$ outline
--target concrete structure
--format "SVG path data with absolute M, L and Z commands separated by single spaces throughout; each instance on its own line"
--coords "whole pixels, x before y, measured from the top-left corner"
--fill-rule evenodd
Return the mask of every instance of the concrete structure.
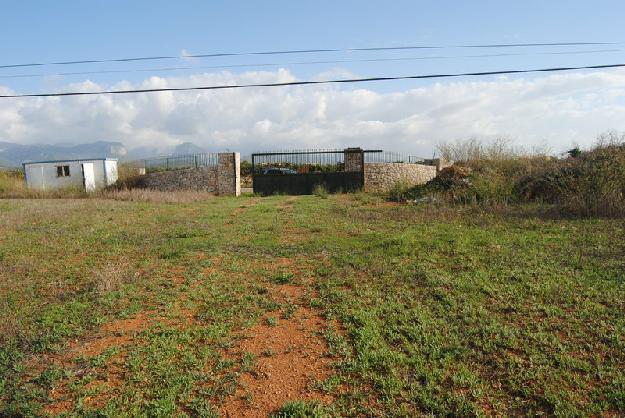
M 424 164 L 429 165 L 435 166 L 436 168 L 436 172 L 439 173 L 442 169 L 450 166 L 454 164 L 454 162 L 452 161 L 448 161 L 442 158 L 433 158 L 435 159 L 430 159 L 424 160 Z
M 219 153 L 218 158 L 218 162 L 216 166 L 207 166 L 196 168 L 189 168 L 173 170 L 160 171 L 147 174 L 141 178 L 141 183 L 143 187 L 156 190 L 167 191 L 189 190 L 210 192 L 220 195 L 240 195 L 240 153 Z
M 105 158 L 98 158 L 94 159 L 54 160 L 29 162 L 23 163 L 26 184 L 30 188 L 38 190 L 48 190 L 66 188 L 79 188 L 89 192 L 114 184 L 118 179 L 117 159 Z

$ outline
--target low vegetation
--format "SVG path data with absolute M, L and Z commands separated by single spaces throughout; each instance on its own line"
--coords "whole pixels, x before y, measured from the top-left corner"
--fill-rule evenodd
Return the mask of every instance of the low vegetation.
M 324 199 L 328 198 L 329 193 L 327 189 L 324 185 L 320 184 L 317 184 L 313 189 L 313 195 Z
M 215 197 L 199 192 L 166 193 L 132 188 L 133 174 L 124 175 L 119 187 L 88 195 L 75 191 L 38 193 L 26 190 L 20 172 L 0 172 L 0 196 L 21 198 L 0 201 L 0 416 L 219 416 L 255 407 L 255 398 L 270 390 L 274 395 L 261 399 L 264 414 L 275 417 L 380 416 L 505 416 L 509 415 L 614 416 L 625 415 L 625 240 L 623 195 L 625 191 L 625 138 L 609 133 L 592 150 L 573 150 L 562 159 L 524 152 L 499 141 L 489 145 L 474 141 L 441 146 L 444 155 L 458 162 L 428 184 L 416 187 L 398 183 L 387 197 L 368 194 L 332 194 L 317 186 L 313 196 Z M 300 396 L 287 395 L 289 387 L 262 367 L 270 363 L 308 377 Z M 293 337 L 305 342 L 308 352 L 294 358 Z M 389 201 L 424 202 L 428 204 L 397 204 Z M 269 339 L 283 339 L 270 347 Z M 58 200 L 31 197 L 66 197 Z
M 549 205 L 562 215 L 625 217 L 625 136 L 610 132 L 599 137 L 597 143 L 592 149 L 585 151 L 575 148 L 569 151 L 566 157 L 558 158 L 535 152 L 531 153 L 516 149 L 499 140 L 488 145 L 475 140 L 440 146 L 442 154 L 456 162 L 455 166 L 446 169 L 435 179 L 424 185 L 415 187 L 399 184 L 391 191 L 390 199 L 398 201 L 419 200 L 438 200 L 451 203 L 493 205 L 536 203 Z
M 0 194 L 4 196 L 5 195 L 12 192 L 16 192 L 25 190 L 25 185 L 23 171 L 18 169 L 6 169 L 4 170 L 0 169 Z
M 282 330 L 303 312 L 320 314 L 321 328 L 316 334 L 324 343 L 330 371 L 326 379 L 310 382 L 312 399 L 282 398 L 273 416 L 384 416 L 447 415 L 455 416 L 540 414 L 568 416 L 593 415 L 617 416 L 625 413 L 625 298 L 624 266 L 625 234 L 622 221 L 606 218 L 547 218 L 537 205 L 396 205 L 369 194 L 315 196 L 229 197 L 173 202 L 145 199 L 129 199 L 1 200 L 0 210 L 0 416 L 84 415 L 95 416 L 218 416 L 231 401 L 254 403 L 241 384 L 242 373 L 251 373 L 263 382 L 258 363 L 284 354 L 257 346 L 257 356 L 236 350 L 250 329 Z M 296 302 L 278 296 L 295 289 L 306 295 Z

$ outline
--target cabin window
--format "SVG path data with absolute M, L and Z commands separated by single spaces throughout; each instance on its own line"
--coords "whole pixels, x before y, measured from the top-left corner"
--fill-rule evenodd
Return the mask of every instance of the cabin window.
M 70 175 L 70 170 L 69 165 L 65 165 L 61 166 L 56 166 L 57 172 L 57 177 L 69 177 Z

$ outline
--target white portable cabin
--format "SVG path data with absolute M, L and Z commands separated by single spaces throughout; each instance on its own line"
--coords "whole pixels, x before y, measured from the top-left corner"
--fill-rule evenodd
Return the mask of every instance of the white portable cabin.
M 96 159 L 54 160 L 45 161 L 27 162 L 23 163 L 26 184 L 30 188 L 40 190 L 47 190 L 63 188 L 81 188 L 88 192 L 96 190 L 112 184 L 116 182 L 118 177 L 117 163 L 117 159 L 105 158 L 98 158 Z

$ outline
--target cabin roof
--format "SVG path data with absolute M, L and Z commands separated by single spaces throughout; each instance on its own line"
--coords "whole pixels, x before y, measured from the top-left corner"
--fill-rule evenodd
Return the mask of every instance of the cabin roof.
M 84 161 L 118 161 L 118 158 L 110 158 L 90 158 L 68 159 L 49 160 L 33 161 L 27 161 L 22 163 L 23 167 L 24 166 L 32 164 L 57 163 L 73 162 Z

